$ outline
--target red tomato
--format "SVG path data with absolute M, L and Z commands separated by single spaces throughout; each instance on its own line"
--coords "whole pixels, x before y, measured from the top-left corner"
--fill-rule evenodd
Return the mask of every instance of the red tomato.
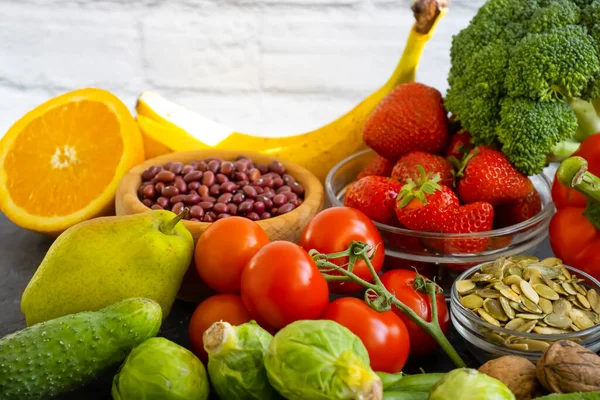
M 384 249 L 381 235 L 371 220 L 361 211 L 348 207 L 335 207 L 326 209 L 315 216 L 304 229 L 301 235 L 299 244 L 308 252 L 313 249 L 326 254 L 339 252 L 347 250 L 351 241 L 359 241 L 374 246 L 378 246 L 374 257 L 371 262 L 377 274 L 381 270 L 384 260 Z M 363 289 L 359 284 L 348 282 L 329 282 L 330 291 L 334 293 L 351 293 Z M 360 260 L 355 263 L 353 272 L 359 277 L 371 283 L 373 277 L 364 261 Z M 341 258 L 330 261 L 340 266 L 348 263 L 348 258 Z
M 383 274 L 380 278 L 385 287 L 391 292 L 395 294 L 396 298 L 410 308 L 418 315 L 426 321 L 430 322 L 432 320 L 431 309 L 431 303 L 429 294 L 420 292 L 414 289 L 412 285 L 417 272 L 409 270 L 393 270 Z M 433 337 L 423 330 L 406 316 L 401 311 L 394 307 L 393 310 L 402 320 L 405 324 L 409 332 L 411 345 L 411 356 L 424 356 L 436 351 L 439 346 Z M 443 294 L 439 293 L 436 297 L 436 301 L 438 313 L 438 320 L 443 333 L 447 335 L 449 328 L 449 315 L 446 303 Z
M 214 323 L 220 321 L 228 322 L 232 325 L 239 325 L 251 320 L 250 316 L 243 303 L 241 296 L 236 294 L 220 294 L 208 298 L 198 305 L 191 318 L 189 328 L 189 336 L 194 353 L 205 363 L 208 361 L 208 356 L 204 349 L 203 342 L 203 333 Z
M 240 291 L 240 284 L 242 270 L 256 252 L 262 247 L 269 242 L 268 235 L 254 222 L 244 217 L 229 217 L 213 222 L 199 238 L 195 250 L 195 265 L 200 276 L 207 285 L 218 292 L 227 293 L 236 293 Z
M 371 368 L 375 371 L 381 372 L 394 373 L 400 372 L 404 366 L 408 357 L 410 346 L 409 334 L 406 326 L 400 318 L 392 311 L 380 313 L 372 309 L 363 301 L 356 298 L 349 297 L 338 299 L 329 304 L 321 318 L 335 321 L 347 328 L 360 338 L 367 349 L 369 354 Z
M 242 275 L 241 296 L 250 314 L 261 326 L 279 329 L 296 320 L 317 319 L 322 313 L 329 301 L 329 294 L 327 283 L 319 271 L 311 257 L 299 246 L 290 242 L 276 241 L 268 244 L 258 251 L 245 268 Z

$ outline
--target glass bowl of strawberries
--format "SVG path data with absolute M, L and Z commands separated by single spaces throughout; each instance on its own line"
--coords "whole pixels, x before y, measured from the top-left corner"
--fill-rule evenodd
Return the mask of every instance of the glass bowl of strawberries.
M 528 177 L 516 172 L 499 151 L 483 146 L 470 149 L 459 158 L 448 156 L 462 139 L 460 137 L 449 144 L 446 156 L 420 151 L 409 152 L 395 162 L 388 161 L 370 149 L 355 154 L 337 164 L 328 174 L 325 184 L 328 200 L 331 206 L 350 206 L 361 210 L 372 219 L 380 232 L 385 245 L 386 269 L 415 268 L 425 275 L 452 282 L 458 274 L 476 265 L 497 259 L 528 252 L 545 239 L 551 217 L 555 211 L 551 196 L 551 181 L 543 174 Z

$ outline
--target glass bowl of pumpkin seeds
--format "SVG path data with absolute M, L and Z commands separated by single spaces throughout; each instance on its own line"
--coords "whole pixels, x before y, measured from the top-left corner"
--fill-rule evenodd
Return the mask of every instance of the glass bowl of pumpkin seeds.
M 454 283 L 451 290 L 451 310 L 453 326 L 465 340 L 470 351 L 480 362 L 506 355 L 519 355 L 535 362 L 553 342 L 566 339 L 576 342 L 596 353 L 600 350 L 600 282 L 587 274 L 564 264 L 558 258 L 548 258 L 541 260 L 533 256 L 498 257 L 495 261 L 478 265 L 463 273 Z

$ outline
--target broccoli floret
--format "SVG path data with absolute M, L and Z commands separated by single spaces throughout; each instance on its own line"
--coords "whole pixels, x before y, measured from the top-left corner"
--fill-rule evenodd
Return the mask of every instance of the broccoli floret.
M 453 38 L 451 52 L 451 70 L 448 78 L 449 86 L 445 101 L 446 106 L 472 135 L 475 144 L 499 145 L 518 169 L 529 175 L 539 173 L 547 162 L 547 156 L 559 142 L 576 137 L 580 139 L 595 132 L 600 116 L 596 113 L 591 115 L 589 110 L 599 103 L 600 95 L 600 0 L 487 0 L 466 28 Z

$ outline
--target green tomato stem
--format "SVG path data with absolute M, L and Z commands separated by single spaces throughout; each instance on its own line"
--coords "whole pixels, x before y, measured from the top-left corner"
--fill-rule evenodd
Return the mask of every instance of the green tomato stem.
M 370 306 L 380 312 L 388 310 L 393 305 L 425 331 L 431 335 L 450 358 L 457 368 L 461 368 L 467 366 L 445 336 L 439 324 L 436 296 L 437 288 L 433 282 L 428 282 L 427 290 L 431 297 L 432 321 L 428 322 L 423 319 L 385 288 L 373 266 L 367 254 L 371 246 L 360 242 L 351 242 L 347 251 L 326 255 L 310 249 L 309 254 L 314 260 L 321 273 L 327 281 L 351 281 L 367 289 L 366 297 L 369 298 L 369 291 L 377 295 L 377 300 L 371 302 L 367 301 Z M 356 259 L 360 259 L 364 261 L 373 277 L 373 283 L 368 282 L 351 273 Z M 342 267 L 332 263 L 328 260 L 340 257 L 349 257 L 350 263 Z M 342 275 L 330 275 L 334 271 Z

